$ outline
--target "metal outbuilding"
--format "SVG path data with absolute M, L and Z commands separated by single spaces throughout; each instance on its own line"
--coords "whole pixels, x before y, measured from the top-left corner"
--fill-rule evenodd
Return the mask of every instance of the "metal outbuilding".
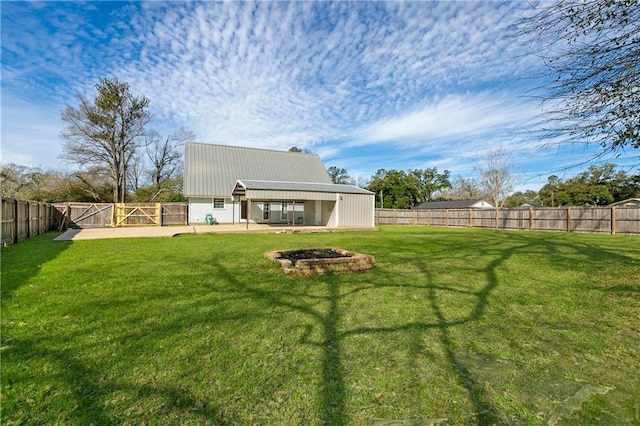
M 235 223 L 244 222 L 317 226 L 374 228 L 374 194 L 359 187 L 332 183 L 320 158 L 314 154 L 197 143 L 185 143 L 184 193 L 189 199 L 189 223 L 203 223 L 209 215 L 219 223 Z

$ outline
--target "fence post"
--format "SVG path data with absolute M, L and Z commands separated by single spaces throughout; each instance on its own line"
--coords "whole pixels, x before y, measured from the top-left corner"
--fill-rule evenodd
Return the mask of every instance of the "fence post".
M 496 207 L 495 212 L 495 228 L 496 230 L 499 229 L 499 209 L 500 208 Z
M 567 232 L 571 232 L 571 206 L 568 206 L 567 209 Z
M 394 225 L 397 225 L 397 209 L 394 209 L 393 212 L 393 221 Z
M 17 243 L 18 241 L 19 222 L 19 218 L 18 213 L 19 213 L 19 209 L 18 205 L 19 203 L 17 199 L 15 199 L 14 202 L 14 228 L 13 243 Z
M 445 212 L 445 221 L 446 227 L 449 227 L 449 209 L 446 209 Z
M 27 200 L 26 205 L 26 234 L 25 232 L 26 237 L 24 238 L 30 238 L 31 236 L 31 202 Z
M 611 234 L 616 234 L 617 230 L 617 221 L 616 223 L 617 213 L 616 206 L 613 206 L 612 205 L 610 215 L 611 213 Z
M 534 211 L 532 206 L 530 206 L 529 209 L 529 231 L 532 231 L 533 229 L 533 219 Z
M 473 223 L 472 210 L 470 207 L 468 210 L 469 218 L 468 225 L 471 229 L 473 227 Z
M 71 207 L 69 202 L 67 202 L 66 205 L 66 209 L 64 213 L 63 219 L 63 223 L 61 226 L 61 230 L 64 229 L 66 230 L 71 220 L 71 215 L 70 211 Z
M 412 224 L 415 225 L 416 225 L 417 217 L 417 213 L 415 209 L 413 210 L 412 211 Z

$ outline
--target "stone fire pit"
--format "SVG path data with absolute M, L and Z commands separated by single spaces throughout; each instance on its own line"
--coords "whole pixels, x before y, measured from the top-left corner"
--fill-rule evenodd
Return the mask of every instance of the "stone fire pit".
M 336 248 L 313 248 L 306 249 L 279 251 L 274 251 L 265 253 L 266 257 L 272 260 L 280 262 L 285 273 L 296 273 L 304 275 L 325 273 L 326 272 L 349 271 L 360 271 L 370 269 L 374 266 L 374 260 L 373 256 L 348 251 Z

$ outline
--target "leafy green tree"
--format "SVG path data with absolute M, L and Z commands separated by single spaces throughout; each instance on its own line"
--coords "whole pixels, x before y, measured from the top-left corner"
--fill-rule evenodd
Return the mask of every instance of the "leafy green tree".
M 3 164 L 0 168 L 0 196 L 3 198 L 20 198 L 19 194 L 22 188 L 29 183 L 29 179 L 25 176 L 28 172 L 28 167 L 12 163 L 8 164 Z
M 523 192 L 521 191 L 516 192 L 505 199 L 504 207 L 518 207 L 526 204 L 533 205 L 537 205 L 541 203 L 541 201 L 538 192 L 531 190 L 527 190 Z
M 430 199 L 437 193 L 451 186 L 448 179 L 449 170 L 439 174 L 436 167 L 431 169 L 421 170 L 420 169 L 405 171 L 379 169 L 372 177 L 367 187 L 367 189 L 377 194 L 378 200 L 381 200 L 385 208 L 408 209 Z
M 441 173 L 439 173 L 437 168 L 433 167 L 422 170 L 418 169 L 408 171 L 408 177 L 415 179 L 415 185 L 417 188 L 417 196 L 415 202 L 417 204 L 433 200 L 435 195 L 452 186 L 449 178 L 450 174 L 450 170 L 445 170 Z
M 183 181 L 182 176 L 164 180 L 160 183 L 138 188 L 134 194 L 134 200 L 137 202 L 183 202 L 188 200 L 182 193 Z
M 548 177 L 546 185 L 542 187 L 539 193 L 540 198 L 543 204 L 549 206 L 554 207 L 557 205 L 557 201 L 560 197 L 562 180 L 555 175 L 552 175 Z
M 519 32 L 528 42 L 531 48 L 541 56 L 549 70 L 549 83 L 544 87 L 543 120 L 545 136 L 560 137 L 572 143 L 596 143 L 601 145 L 603 153 L 614 153 L 621 156 L 627 147 L 640 149 L 640 68 L 637 63 L 640 56 L 640 2 L 636 0 L 593 0 L 587 1 L 562 0 L 553 2 L 541 2 L 539 12 L 525 18 L 517 26 Z
M 307 153 L 311 153 L 311 151 L 310 150 L 305 148 L 303 149 L 296 146 L 294 146 L 289 149 L 289 152 Z
M 329 176 L 334 184 L 354 184 L 354 180 L 350 177 L 346 169 L 332 166 L 327 169 Z
M 71 180 L 68 197 L 59 201 L 76 201 L 99 202 L 107 202 L 111 201 L 112 193 L 112 188 L 109 171 L 98 167 L 91 167 L 86 169 L 77 171 L 71 176 Z
M 384 208 L 392 208 L 405 209 L 411 207 L 412 203 L 412 198 L 411 193 L 406 186 L 406 175 L 403 171 L 378 169 L 372 177 L 367 189 L 375 193 L 380 201 L 380 206 Z
M 54 170 L 45 170 L 13 164 L 2 165 L 0 172 L 2 176 L 1 188 L 3 197 L 52 203 L 80 201 L 103 202 L 109 200 L 111 189 L 103 171 L 94 169 L 89 169 L 71 174 Z
M 573 177 L 563 181 L 555 176 L 550 177 L 547 184 L 539 191 L 540 197 L 544 204 L 549 206 L 582 205 L 603 205 L 640 195 L 640 175 L 630 175 L 624 171 L 615 169 L 614 165 L 607 163 L 600 166 L 591 166 L 586 170 Z
M 147 109 L 149 102 L 147 98 L 134 96 L 130 91 L 128 84 L 117 79 L 102 78 L 96 86 L 97 95 L 92 101 L 78 93 L 78 107 L 67 105 L 62 114 L 62 118 L 68 125 L 62 134 L 65 141 L 64 154 L 67 159 L 80 165 L 100 168 L 108 170 L 112 185 L 113 202 L 124 202 L 127 194 L 128 169 L 139 147 L 139 141 L 151 119 Z

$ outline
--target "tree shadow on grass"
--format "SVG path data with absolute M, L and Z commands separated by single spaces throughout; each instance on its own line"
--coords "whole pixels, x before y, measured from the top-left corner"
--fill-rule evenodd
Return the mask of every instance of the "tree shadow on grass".
M 221 426 L 237 424 L 235 420 L 227 418 L 217 406 L 198 400 L 186 389 L 176 386 L 157 386 L 149 384 L 136 385 L 114 378 L 107 380 L 101 376 L 101 370 L 87 365 L 70 350 L 56 349 L 49 348 L 35 340 L 23 340 L 13 340 L 11 357 L 20 354 L 20 362 L 27 363 L 32 359 L 49 367 L 45 369 L 29 373 L 30 385 L 42 392 L 63 393 L 60 387 L 50 391 L 53 383 L 63 383 L 65 388 L 69 390 L 69 396 L 63 403 L 59 398 L 50 400 L 74 408 L 70 410 L 62 410 L 63 418 L 50 413 L 42 417 L 35 413 L 26 413 L 18 406 L 24 404 L 14 400 L 12 387 L 22 385 L 22 373 L 12 373 L 3 377 L 3 388 L 4 392 L 3 412 L 5 420 L 25 424 L 35 422 L 30 414 L 36 414 L 39 423 L 58 423 L 67 421 L 73 424 L 94 424 L 98 425 L 117 424 L 125 420 L 123 414 L 111 412 L 106 408 L 107 399 L 115 392 L 124 392 L 141 398 L 158 397 L 163 403 L 161 410 L 168 414 L 176 413 L 183 417 L 184 412 L 188 412 L 188 417 L 197 421 Z M 49 407 L 50 411 L 55 412 L 55 407 Z M 12 362 L 5 357 L 4 362 Z
M 51 241 L 59 234 L 53 232 L 49 232 L 22 241 L 18 243 L 1 249 L 2 264 L 1 273 L 1 299 L 3 303 L 8 301 L 19 288 L 28 283 L 31 278 L 36 277 L 43 265 L 56 258 L 72 244 L 70 241 L 58 242 Z
M 317 414 L 323 424 L 342 425 L 351 422 L 346 405 L 348 391 L 345 367 L 345 347 L 347 340 L 357 336 L 383 336 L 401 332 L 412 333 L 411 351 L 417 355 L 424 351 L 420 341 L 426 333 L 435 331 L 449 368 L 466 391 L 475 413 L 474 421 L 480 424 L 498 424 L 507 423 L 459 351 L 460 342 L 455 339 L 454 328 L 482 320 L 493 293 L 499 285 L 508 284 L 500 281 L 498 269 L 520 250 L 530 251 L 532 247 L 548 256 L 554 256 L 560 264 L 572 264 L 566 258 L 566 250 L 592 260 L 603 261 L 603 252 L 550 237 L 535 241 L 511 235 L 509 246 L 504 247 L 497 243 L 478 254 L 488 262 L 477 270 L 483 278 L 478 290 L 436 285 L 437 275 L 429 259 L 413 254 L 412 250 L 421 250 L 418 246 L 406 247 L 407 252 L 393 255 L 416 271 L 415 275 L 398 274 L 383 265 L 372 271 L 363 273 L 360 279 L 345 288 L 344 274 L 329 274 L 318 277 L 281 277 L 292 285 L 289 290 L 267 288 L 260 280 L 278 273 L 275 265 L 265 276 L 243 276 L 220 260 L 206 258 L 207 268 L 213 268 L 224 284 L 207 290 L 206 281 L 190 283 L 190 288 L 202 284 L 201 293 L 220 291 L 220 303 L 250 298 L 271 306 L 298 313 L 307 320 L 298 342 L 318 349 L 318 369 L 321 381 L 317 390 L 321 409 Z M 102 424 L 113 423 L 116 419 L 104 408 L 104 400 L 114 389 L 129 390 L 141 396 L 152 395 L 168 401 L 169 410 L 198 406 L 194 416 L 204 422 L 219 424 L 234 423 L 214 404 L 201 403 L 187 390 L 170 386 L 127 383 L 116 380 L 103 381 L 100 370 L 89 366 L 66 350 L 53 350 L 33 339 L 15 343 L 21 347 L 19 354 L 30 353 L 56 365 L 60 380 L 68 384 L 79 406 L 78 420 L 88 420 Z M 395 288 L 399 290 L 413 289 L 422 290 L 424 295 L 424 320 L 403 321 L 399 324 L 345 327 L 343 305 L 360 293 Z M 135 343 L 140 333 L 153 339 L 173 335 L 197 324 L 215 324 L 223 322 L 241 322 L 249 317 L 268 318 L 269 312 L 251 312 L 247 309 L 210 315 L 193 314 L 212 302 L 199 300 L 184 308 L 184 313 L 160 323 L 131 326 L 137 330 L 119 337 L 121 344 Z M 448 317 L 444 297 L 451 294 L 472 298 L 465 315 Z M 437 252 L 432 252 L 428 255 L 445 259 L 452 254 L 444 244 Z M 165 300 L 168 307 L 171 303 L 170 298 L 159 293 L 153 297 Z M 604 254 L 605 261 L 616 260 L 617 256 Z M 37 267 L 33 265 L 32 270 L 37 275 Z
M 154 397 L 165 402 L 162 409 L 169 413 L 180 413 L 187 410 L 190 418 L 209 424 L 223 425 L 238 424 L 232 419 L 226 418 L 217 406 L 198 400 L 184 388 L 169 386 L 138 385 L 122 381 L 118 377 L 109 379 L 103 378 L 104 371 L 95 364 L 103 361 L 87 362 L 72 349 L 65 347 L 69 342 L 60 339 L 73 337 L 40 331 L 17 337 L 5 322 L 12 322 L 13 312 L 12 301 L 21 287 L 29 285 L 47 263 L 54 260 L 72 245 L 71 241 L 51 241 L 57 233 L 49 232 L 2 249 L 2 279 L 1 292 L 3 329 L 0 350 L 2 354 L 2 414 L 5 421 L 12 424 L 56 424 L 68 422 L 72 424 L 118 424 L 122 419 L 121 414 L 107 408 L 107 400 L 115 392 L 128 391 L 141 397 Z M 84 307 L 98 311 L 127 305 L 111 299 L 101 306 Z M 82 351 L 99 353 L 104 350 L 103 344 L 88 344 Z M 176 333 L 183 324 L 169 324 L 168 329 L 160 332 L 167 335 Z M 25 388 L 32 394 L 27 398 L 23 397 Z M 134 310 L 141 301 L 135 301 L 130 308 Z M 57 321 L 67 321 L 61 316 Z M 38 318 L 34 317 L 32 322 L 38 322 Z M 71 307 L 64 306 L 61 312 Z M 37 283 L 48 283 L 43 279 Z M 86 317 L 83 322 L 91 322 Z M 125 337 L 123 343 L 129 343 Z
M 311 321 L 300 338 L 301 343 L 315 346 L 321 350 L 320 366 L 323 382 L 319 390 L 322 400 L 322 418 L 324 424 L 341 425 L 347 423 L 346 406 L 347 387 L 345 382 L 344 361 L 343 355 L 345 340 L 357 336 L 375 335 L 379 336 L 401 332 L 422 333 L 435 330 L 439 333 L 439 341 L 451 371 L 455 373 L 458 382 L 466 391 L 474 410 L 474 421 L 480 424 L 508 424 L 508 420 L 497 406 L 483 384 L 478 381 L 471 368 L 459 353 L 460 342 L 456 342 L 452 332 L 455 328 L 482 321 L 492 295 L 501 283 L 499 273 L 500 268 L 517 253 L 539 252 L 548 257 L 552 256 L 558 263 L 571 265 L 571 255 L 581 256 L 590 261 L 602 261 L 602 256 L 617 258 L 618 256 L 567 241 L 557 241 L 551 234 L 549 237 L 533 240 L 524 236 L 511 236 L 506 245 L 500 236 L 495 241 L 480 249 L 478 255 L 488 259 L 488 264 L 476 270 L 483 276 L 483 283 L 478 290 L 471 290 L 435 285 L 429 259 L 404 256 L 407 265 L 413 266 L 418 272 L 410 282 L 401 283 L 392 271 L 379 268 L 367 273 L 373 276 L 375 284 L 362 284 L 342 289 L 340 274 L 330 274 L 314 279 L 316 284 L 324 286 L 323 304 L 309 303 L 302 299 L 295 299 L 296 292 L 269 291 L 238 280 L 233 273 L 227 272 L 225 276 L 232 288 L 253 298 L 291 309 L 308 316 Z M 358 293 L 396 287 L 400 289 L 420 289 L 426 291 L 425 307 L 429 313 L 429 319 L 424 321 L 408 321 L 390 326 L 356 327 L 345 329 L 342 325 L 341 306 L 347 298 Z M 448 293 L 459 294 L 473 298 L 466 315 L 451 318 L 447 317 L 443 296 Z M 317 326 L 323 339 L 314 341 L 310 337 Z M 292 279 L 297 284 L 310 280 L 308 276 Z M 422 350 L 415 337 L 413 351 L 417 353 Z M 450 255 L 443 246 L 443 259 Z M 224 265 L 218 263 L 217 268 L 224 270 Z
M 237 279 L 236 275 L 226 270 L 224 265 L 219 264 L 215 267 L 224 273 L 225 278 L 235 290 L 255 299 L 266 301 L 274 305 L 291 309 L 303 314 L 311 319 L 314 325 L 308 325 L 300 339 L 300 343 L 314 346 L 321 350 L 320 366 L 322 374 L 322 381 L 320 393 L 322 400 L 322 423 L 329 425 L 343 425 L 347 423 L 345 402 L 347 389 L 345 382 L 343 362 L 343 347 L 345 340 L 358 335 L 380 335 L 401 332 L 424 332 L 430 330 L 438 330 L 440 334 L 439 338 L 451 370 L 455 372 L 459 382 L 466 390 L 474 406 L 478 424 L 506 424 L 485 393 L 484 388 L 477 382 L 469 368 L 455 352 L 456 347 L 449 329 L 481 319 L 491 294 L 498 285 L 497 268 L 521 247 L 516 246 L 502 251 L 501 255 L 484 268 L 486 283 L 478 292 L 465 292 L 476 297 L 476 301 L 467 317 L 452 319 L 446 318 L 437 292 L 446 291 L 460 292 L 460 290 L 440 287 L 433 285 L 429 271 L 424 262 L 414 260 L 414 264 L 420 268 L 421 274 L 416 279 L 416 283 L 394 284 L 361 285 L 341 292 L 341 274 L 326 274 L 320 277 L 295 277 L 301 282 L 312 279 L 325 287 L 325 295 L 320 297 L 316 296 L 313 303 L 306 303 L 301 298 L 295 299 L 296 293 L 269 291 L 255 287 Z M 435 320 L 422 322 L 413 321 L 389 327 L 358 327 L 345 330 L 341 330 L 341 302 L 346 298 L 361 292 L 393 288 L 417 288 L 427 290 L 429 307 Z M 318 341 L 310 339 L 314 326 L 319 328 L 322 339 Z M 386 273 L 376 270 L 367 273 L 380 275 Z M 318 298 L 324 302 L 319 308 L 317 303 Z M 377 277 L 375 281 L 385 281 Z M 388 282 L 394 282 L 391 276 Z
M 378 286 L 384 288 L 390 287 L 423 289 L 427 291 L 428 307 L 435 320 L 422 322 L 414 321 L 391 327 L 370 327 L 347 330 L 339 335 L 340 340 L 356 335 L 379 334 L 388 334 L 401 331 L 424 332 L 436 329 L 439 333 L 439 340 L 446 356 L 450 369 L 455 372 L 458 381 L 466 390 L 469 398 L 474 407 L 475 420 L 479 424 L 496 425 L 509 423 L 501 417 L 497 408 L 493 405 L 484 388 L 475 378 L 471 370 L 456 352 L 457 345 L 451 335 L 451 329 L 470 323 L 481 320 L 488 303 L 490 295 L 497 287 L 499 283 L 496 269 L 512 256 L 520 247 L 513 247 L 502 251 L 499 257 L 488 264 L 484 271 L 486 282 L 480 290 L 475 292 L 434 285 L 428 266 L 426 261 L 413 260 L 414 265 L 420 270 L 420 276 L 416 278 L 417 284 L 390 284 Z M 474 296 L 476 301 L 467 316 L 453 319 L 447 318 L 444 308 L 439 296 L 440 292 L 450 292 Z M 416 343 L 418 338 L 414 337 L 414 345 L 413 352 L 415 356 L 421 352 L 420 346 Z

